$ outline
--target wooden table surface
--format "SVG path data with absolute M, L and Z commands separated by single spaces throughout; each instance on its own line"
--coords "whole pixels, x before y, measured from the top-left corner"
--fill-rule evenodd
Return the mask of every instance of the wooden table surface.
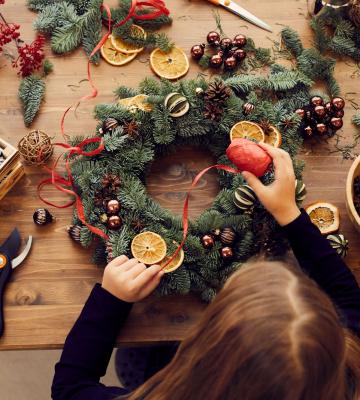
M 34 236 L 34 243 L 30 257 L 15 272 L 6 292 L 5 301 L 6 332 L 0 342 L 0 349 L 20 349 L 59 348 L 78 315 L 94 283 L 101 280 L 102 270 L 91 264 L 89 251 L 80 248 L 67 237 L 66 228 L 71 222 L 71 209 L 50 209 L 58 220 L 48 227 L 40 228 L 33 225 L 32 216 L 35 209 L 42 206 L 36 191 L 37 183 L 45 177 L 41 168 L 26 168 L 26 175 L 0 203 L 0 241 L 4 239 L 16 225 L 24 238 L 30 234 Z M 151 298 L 136 305 L 119 337 L 120 343 L 181 340 L 189 329 L 198 319 L 205 305 L 193 296 L 179 297 Z M 347 216 L 345 208 L 345 179 L 351 161 L 342 159 L 340 154 L 330 152 L 334 145 L 330 142 L 304 149 L 303 159 L 307 162 L 304 177 L 309 193 L 307 201 L 322 199 L 335 203 L 341 210 L 341 230 L 350 240 L 350 251 L 346 261 L 360 278 L 360 239 Z M 41 129 L 60 140 L 59 120 L 64 109 L 90 91 L 88 83 L 83 81 L 86 77 L 86 59 L 82 50 L 65 57 L 54 56 L 48 46 L 46 52 L 56 69 L 47 79 L 46 100 L 33 127 Z M 243 6 L 272 25 L 275 32 L 270 34 L 246 23 L 224 10 L 220 10 L 224 30 L 230 37 L 242 32 L 253 38 L 258 46 L 270 47 L 283 25 L 289 25 L 299 31 L 306 44 L 311 43 L 311 34 L 306 19 L 306 1 L 286 0 L 240 0 Z M 196 149 L 188 150 L 155 162 L 148 184 L 149 193 L 164 206 L 175 212 L 180 212 L 186 191 L 195 173 L 211 162 L 211 156 Z M 91 112 L 97 102 L 112 102 L 112 90 L 119 84 L 136 86 L 143 77 L 152 73 L 147 62 L 148 52 L 128 66 L 119 69 L 102 62 L 100 66 L 91 70 L 100 95 L 94 100 L 81 104 L 76 113 L 70 113 L 66 123 L 66 132 L 72 135 L 93 132 L 96 125 Z M 208 32 L 216 27 L 212 13 L 214 7 L 203 0 L 167 0 L 174 22 L 168 33 L 188 54 L 191 46 L 204 41 Z M 15 145 L 28 130 L 24 127 L 17 95 L 18 79 L 7 58 L 0 56 L 0 136 Z M 8 21 L 20 23 L 23 40 L 31 41 L 34 36 L 32 23 L 36 16 L 26 9 L 26 0 L 9 0 L 1 8 Z M 218 190 L 216 175 L 209 175 L 194 194 L 191 203 L 191 216 L 199 215 L 206 206 L 210 205 Z M 339 62 L 335 70 L 344 94 L 360 103 L 360 94 L 351 94 L 359 87 L 360 77 L 352 75 L 356 68 L 351 62 Z M 354 129 L 349 122 L 354 110 L 347 101 L 345 124 L 342 135 L 344 143 L 351 142 Z M 200 69 L 192 62 L 188 77 L 196 76 Z M 57 193 L 50 191 L 51 198 L 60 201 L 65 200 Z

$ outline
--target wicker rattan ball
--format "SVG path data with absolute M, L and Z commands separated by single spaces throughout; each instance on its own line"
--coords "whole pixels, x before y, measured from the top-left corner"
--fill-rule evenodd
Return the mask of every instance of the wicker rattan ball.
M 45 163 L 51 156 L 53 152 L 53 146 L 50 137 L 45 133 L 39 130 L 35 130 L 30 132 L 21 139 L 18 145 L 18 149 L 21 155 L 26 162 L 33 165 L 40 165 Z

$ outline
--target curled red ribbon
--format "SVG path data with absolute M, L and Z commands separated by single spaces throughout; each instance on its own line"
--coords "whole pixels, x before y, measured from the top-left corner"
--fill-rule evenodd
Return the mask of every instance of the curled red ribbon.
M 200 179 L 210 170 L 214 168 L 237 174 L 242 172 L 242 171 L 235 169 L 231 167 L 220 164 L 217 164 L 206 168 L 197 174 L 192 183 L 186 197 L 183 208 L 183 215 L 182 219 L 183 225 L 183 238 L 180 244 L 176 250 L 170 258 L 161 269 L 164 269 L 173 261 L 185 244 L 188 233 L 189 225 L 188 211 L 189 205 L 189 200 L 191 192 L 196 186 Z
M 66 208 L 75 204 L 77 209 L 78 216 L 82 223 L 92 232 L 107 240 L 108 236 L 100 229 L 93 226 L 87 223 L 83 205 L 80 197 L 76 192 L 73 186 L 73 180 L 70 165 L 70 158 L 73 154 L 91 157 L 100 154 L 104 148 L 104 144 L 99 136 L 94 138 L 83 140 L 78 146 L 73 147 L 66 143 L 54 143 L 55 146 L 59 146 L 65 148 L 68 153 L 66 159 L 65 167 L 68 175 L 67 179 L 61 176 L 55 171 L 61 156 L 58 157 L 52 169 L 46 168 L 51 174 L 51 178 L 46 179 L 40 182 L 38 186 L 38 195 L 43 202 L 49 205 L 59 208 Z M 117 23 L 113 28 L 122 26 L 132 18 L 140 20 L 150 20 L 170 13 L 163 0 L 152 0 L 142 1 L 132 0 L 128 15 L 121 21 Z M 89 57 L 87 65 L 87 70 L 88 80 L 91 86 L 92 90 L 91 94 L 84 96 L 76 103 L 67 108 L 63 114 L 60 123 L 61 133 L 67 143 L 69 138 L 65 134 L 65 120 L 68 113 L 75 105 L 77 106 L 83 101 L 97 97 L 98 91 L 91 77 L 91 58 L 99 51 L 110 35 L 112 30 L 112 26 L 111 12 L 108 5 L 102 4 L 100 10 L 101 12 L 106 11 L 108 22 L 108 30 L 93 50 Z M 41 191 L 44 186 L 51 184 L 59 190 L 75 197 L 76 199 L 62 205 L 58 205 L 47 200 L 41 195 Z M 82 149 L 89 143 L 99 143 L 99 146 L 93 151 L 86 152 Z M 138 11 L 143 10 L 143 7 L 150 7 L 155 10 L 146 14 L 139 14 Z

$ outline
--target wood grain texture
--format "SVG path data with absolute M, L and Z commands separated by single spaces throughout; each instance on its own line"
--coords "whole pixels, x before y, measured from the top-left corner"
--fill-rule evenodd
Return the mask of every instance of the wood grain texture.
M 69 330 L 77 317 L 94 283 L 101 280 L 102 270 L 91 264 L 89 250 L 82 249 L 71 241 L 66 234 L 66 226 L 71 223 L 71 209 L 52 209 L 58 220 L 49 227 L 39 228 L 32 223 L 32 214 L 35 208 L 42 206 L 36 194 L 36 185 L 45 175 L 41 169 L 26 167 L 26 175 L 0 203 L 0 240 L 4 239 L 15 225 L 19 228 L 24 238 L 31 233 L 34 237 L 34 244 L 31 255 L 14 274 L 6 292 L 5 303 L 6 332 L 0 342 L 0 349 L 49 348 L 61 347 Z M 193 296 L 179 297 L 151 298 L 135 306 L 125 327 L 120 334 L 119 342 L 130 343 L 181 340 L 189 329 L 198 319 L 205 305 Z M 345 211 L 345 180 L 351 161 L 343 161 L 339 154 L 331 152 L 333 141 L 304 149 L 302 158 L 307 162 L 304 177 L 309 193 L 307 201 L 322 199 L 335 203 L 341 210 L 341 230 L 349 239 L 351 248 L 346 261 L 360 279 L 360 240 Z M 90 92 L 89 84 L 83 80 L 86 76 L 86 58 L 81 50 L 65 57 L 54 56 L 48 46 L 46 52 L 55 66 L 55 72 L 47 78 L 46 99 L 39 117 L 33 125 L 34 129 L 41 129 L 60 140 L 59 122 L 64 108 Z M 220 10 L 224 29 L 230 37 L 242 32 L 252 37 L 259 46 L 270 47 L 283 25 L 289 25 L 298 30 L 307 45 L 312 39 L 305 17 L 307 1 L 285 0 L 240 0 L 243 6 L 272 25 L 276 32 L 270 34 L 252 26 L 224 10 Z M 185 193 L 194 174 L 211 162 L 211 155 L 191 149 L 185 150 L 156 161 L 148 180 L 148 192 L 164 206 L 177 213 L 181 212 Z M 110 102 L 113 98 L 112 90 L 119 84 L 134 86 L 146 75 L 152 74 L 148 64 L 148 53 L 143 53 L 138 60 L 123 68 L 116 68 L 102 62 L 100 66 L 92 68 L 94 81 L 99 89 L 98 98 L 81 104 L 76 113 L 70 113 L 66 123 L 66 132 L 72 135 L 93 132 L 96 124 L 91 112 L 97 102 Z M 205 1 L 167 0 L 174 19 L 173 26 L 168 29 L 171 36 L 188 54 L 192 45 L 203 41 L 210 30 L 216 28 L 211 11 L 215 8 Z M 10 68 L 10 61 L 2 55 L 0 59 L 0 136 L 15 145 L 27 131 L 24 127 L 19 103 L 17 97 L 18 79 L 15 71 Z M 23 39 L 31 41 L 34 36 L 32 25 L 35 15 L 26 9 L 26 0 L 8 0 L 2 10 L 10 21 L 20 22 Z M 200 214 L 211 202 L 217 191 L 216 174 L 209 174 L 194 193 L 190 206 L 192 216 Z M 356 67 L 350 63 L 341 62 L 336 65 L 336 76 L 341 84 L 344 93 L 354 92 L 360 78 L 351 77 Z M 354 128 L 349 124 L 353 111 L 348 101 L 343 134 L 345 143 L 350 142 Z M 63 196 L 53 190 L 48 190 L 48 194 L 54 201 L 65 202 Z M 188 77 L 196 76 L 200 69 L 192 62 Z M 359 102 L 360 97 L 357 93 L 348 95 Z

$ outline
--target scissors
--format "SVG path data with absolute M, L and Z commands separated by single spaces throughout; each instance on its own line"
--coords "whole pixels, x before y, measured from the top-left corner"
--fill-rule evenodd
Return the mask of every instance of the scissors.
M 239 16 L 245 20 L 261 28 L 270 32 L 272 32 L 272 28 L 266 23 L 254 15 L 252 14 L 242 7 L 234 2 L 230 0 L 206 0 L 217 6 L 222 6 L 232 12 Z
M 13 269 L 20 265 L 26 258 L 31 248 L 32 242 L 32 236 L 29 236 L 25 247 L 23 251 L 16 257 L 16 255 L 20 246 L 21 242 L 19 231 L 15 228 L 6 240 L 2 244 L 0 247 L 0 338 L 2 335 L 4 330 L 3 297 L 6 285 L 10 278 L 12 273 Z

